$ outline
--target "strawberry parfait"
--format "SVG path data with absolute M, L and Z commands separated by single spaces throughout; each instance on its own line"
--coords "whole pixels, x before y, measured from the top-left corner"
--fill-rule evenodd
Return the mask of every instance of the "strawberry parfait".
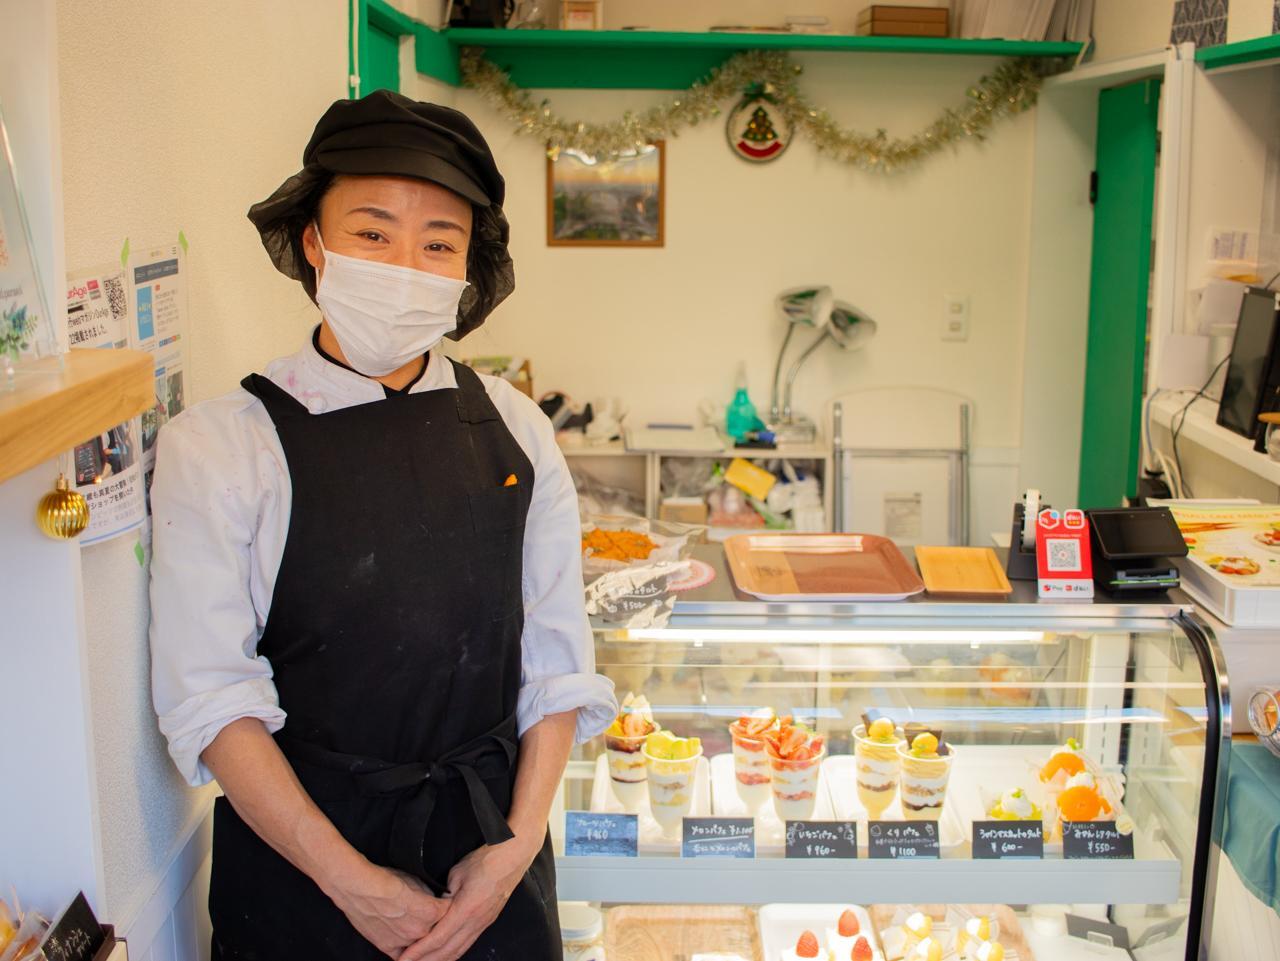
M 777 728 L 766 733 L 766 751 L 769 761 L 774 808 L 781 821 L 809 819 L 815 810 L 821 764 L 826 755 L 826 739 L 801 723 L 796 723 L 788 716 L 781 719 Z
M 778 720 L 773 710 L 766 707 L 739 718 L 728 726 L 731 738 L 737 794 L 749 813 L 753 815 L 761 809 L 770 796 L 771 775 L 769 761 L 766 751 L 766 735 L 777 728 Z
M 620 713 L 604 734 L 611 784 L 615 795 L 628 813 L 637 813 L 646 795 L 647 770 L 643 750 L 646 738 L 660 728 L 654 720 L 650 704 L 645 697 L 629 693 L 622 703 Z

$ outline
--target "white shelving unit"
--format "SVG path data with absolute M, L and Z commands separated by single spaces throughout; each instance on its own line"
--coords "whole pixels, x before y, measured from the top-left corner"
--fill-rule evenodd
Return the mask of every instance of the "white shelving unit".
M 657 518 L 662 499 L 661 481 L 663 461 L 671 460 L 706 459 L 727 462 L 735 458 L 756 461 L 784 460 L 817 462 L 822 484 L 823 504 L 827 527 L 831 529 L 833 522 L 833 504 L 830 480 L 832 476 L 832 450 L 820 437 L 814 444 L 785 446 L 774 450 L 724 448 L 718 452 L 692 452 L 630 451 L 619 441 L 590 446 L 561 442 L 561 448 L 573 472 L 584 471 L 600 482 L 634 491 L 643 501 L 645 517 Z

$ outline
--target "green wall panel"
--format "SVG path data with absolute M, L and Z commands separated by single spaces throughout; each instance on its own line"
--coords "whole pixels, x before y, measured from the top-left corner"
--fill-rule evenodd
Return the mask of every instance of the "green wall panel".
M 1080 507 L 1119 507 L 1125 495 L 1135 493 L 1140 453 L 1142 383 L 1145 353 L 1155 177 L 1157 159 L 1159 80 L 1148 80 L 1100 92 L 1097 135 L 1097 195 L 1094 220 L 1087 357 L 1079 491 Z

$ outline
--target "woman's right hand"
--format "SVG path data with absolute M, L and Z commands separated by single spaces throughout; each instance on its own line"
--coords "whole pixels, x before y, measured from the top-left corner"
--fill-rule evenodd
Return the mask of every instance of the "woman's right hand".
M 422 882 L 408 874 L 366 862 L 363 869 L 341 879 L 327 893 L 360 934 L 390 958 L 397 958 L 404 948 L 426 936 L 449 908 L 448 900 L 436 898 Z

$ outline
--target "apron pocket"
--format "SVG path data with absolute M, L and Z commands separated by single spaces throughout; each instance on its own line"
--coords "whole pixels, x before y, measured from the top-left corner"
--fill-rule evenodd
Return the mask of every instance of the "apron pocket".
M 473 532 L 477 542 L 472 553 L 473 572 L 476 582 L 485 585 L 486 605 L 495 621 L 507 619 L 523 609 L 523 541 L 528 502 L 524 489 L 517 485 L 468 494 Z

